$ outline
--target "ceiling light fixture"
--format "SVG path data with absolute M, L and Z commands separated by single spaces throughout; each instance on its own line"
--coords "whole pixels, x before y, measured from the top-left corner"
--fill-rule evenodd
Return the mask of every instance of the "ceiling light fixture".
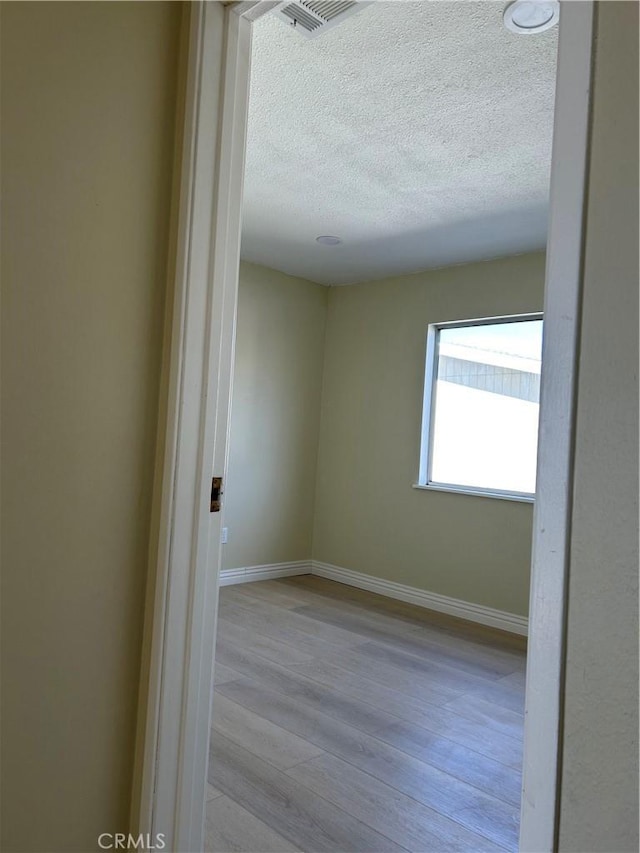
M 513 33 L 522 34 L 537 34 L 553 27 L 559 21 L 560 3 L 556 0 L 516 0 L 506 7 L 503 14 L 503 20 L 505 27 Z
M 342 243 L 342 239 L 340 237 L 329 235 L 323 235 L 316 237 L 316 242 L 322 245 L 331 246 L 338 245 Z

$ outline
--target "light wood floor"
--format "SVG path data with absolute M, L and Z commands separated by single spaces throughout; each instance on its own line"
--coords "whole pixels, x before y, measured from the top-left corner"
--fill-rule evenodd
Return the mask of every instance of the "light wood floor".
M 317 577 L 301 577 L 226 587 L 221 590 L 206 833 L 206 851 L 257 853 L 292 851 L 344 853 L 410 851 L 429 853 L 517 850 L 525 658 L 524 640 Z

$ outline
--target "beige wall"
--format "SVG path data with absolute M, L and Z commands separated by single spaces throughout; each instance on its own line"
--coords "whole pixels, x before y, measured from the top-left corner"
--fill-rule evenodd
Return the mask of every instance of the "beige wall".
M 230 453 L 224 508 L 224 524 L 229 530 L 229 542 L 223 549 L 223 569 L 310 559 L 312 533 L 326 313 L 328 288 L 261 267 L 242 262 L 240 272 L 235 370 L 232 406 Z
M 545 256 L 541 253 L 495 261 L 461 266 L 355 286 L 330 289 L 313 550 L 313 559 L 524 616 L 528 610 L 532 507 L 522 503 L 412 489 L 418 474 L 426 334 L 428 324 L 434 322 L 542 310 Z
M 638 851 L 638 240 L 638 5 L 630 2 L 598 3 L 594 96 L 588 198 L 584 288 L 579 371 L 573 517 L 571 543 L 564 732 L 559 850 L 578 853 Z
M 97 833 L 127 829 L 134 742 L 165 284 L 180 11 L 178 3 L 2 3 L 2 266 L 3 564 L 2 659 L 3 693 L 2 738 L 3 849 L 9 851 L 87 851 L 97 849 Z

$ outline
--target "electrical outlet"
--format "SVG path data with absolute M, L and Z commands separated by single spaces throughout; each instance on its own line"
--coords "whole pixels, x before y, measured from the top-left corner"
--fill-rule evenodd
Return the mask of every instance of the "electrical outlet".
M 223 544 L 227 544 L 228 538 L 228 529 L 227 527 L 223 527 L 221 533 L 221 543 Z

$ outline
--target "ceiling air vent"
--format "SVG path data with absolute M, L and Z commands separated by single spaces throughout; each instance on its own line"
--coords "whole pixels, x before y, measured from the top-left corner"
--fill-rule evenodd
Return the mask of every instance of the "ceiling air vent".
M 302 35 L 308 38 L 313 38 L 338 24 L 370 3 L 362 0 L 287 0 L 274 9 L 273 13 Z

